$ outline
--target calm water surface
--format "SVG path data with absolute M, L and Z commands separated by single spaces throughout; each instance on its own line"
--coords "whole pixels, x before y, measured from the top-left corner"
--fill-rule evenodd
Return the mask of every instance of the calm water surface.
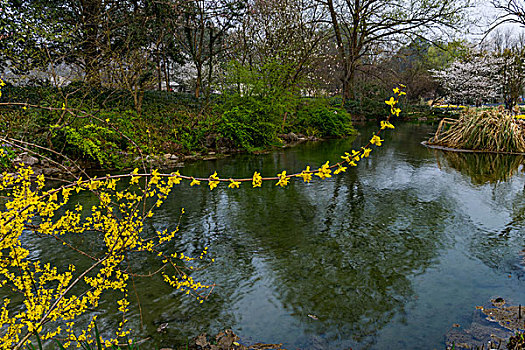
M 443 349 L 445 335 L 454 323 L 469 325 L 477 305 L 485 304 L 491 297 L 501 296 L 515 304 L 525 304 L 525 268 L 520 254 L 525 247 L 525 176 L 521 170 L 522 158 L 447 154 L 423 148 L 420 144 L 436 127 L 429 125 L 403 124 L 387 134 L 384 145 L 345 174 L 308 184 L 296 180 L 284 190 L 266 182 L 260 190 L 244 185 L 240 190 L 191 188 L 186 184 L 178 187 L 149 224 L 152 229 L 175 228 L 182 206 L 186 210 L 175 249 L 197 255 L 206 245 L 217 262 L 192 276 L 217 285 L 208 301 L 200 305 L 193 299 L 173 291 L 158 278 L 138 280 L 136 286 L 141 299 L 144 327 L 141 336 L 153 336 L 152 346 L 170 346 L 202 332 L 213 333 L 230 327 L 246 342 L 282 343 L 287 349 Z M 363 136 L 356 139 L 315 142 L 261 156 L 242 155 L 219 160 L 187 164 L 182 173 L 206 177 L 216 169 L 222 177 L 251 177 L 255 169 L 266 175 L 273 175 L 282 170 L 299 171 L 308 164 L 315 168 L 328 159 L 333 163 L 344 151 L 364 145 L 374 130 L 373 126 L 359 128 Z M 43 259 L 79 259 L 74 254 L 45 246 L 36 240 L 33 244 Z M 113 330 L 118 318 L 104 312 L 105 302 L 100 313 L 102 329 Z M 133 261 L 135 270 L 152 271 L 149 260 Z M 138 308 L 132 308 L 133 328 L 140 329 Z M 163 322 L 170 323 L 165 334 L 156 333 L 156 328 Z M 78 197 L 78 201 L 90 201 L 85 197 Z

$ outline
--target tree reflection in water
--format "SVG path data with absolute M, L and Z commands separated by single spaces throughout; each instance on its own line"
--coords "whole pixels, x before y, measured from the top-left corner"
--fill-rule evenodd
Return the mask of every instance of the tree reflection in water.
M 474 184 L 478 185 L 488 183 L 494 183 L 507 180 L 517 173 L 524 172 L 525 156 L 517 155 L 510 155 L 486 153 L 471 153 L 447 151 L 432 150 L 441 169 L 444 165 L 454 169 L 465 175 L 469 176 Z

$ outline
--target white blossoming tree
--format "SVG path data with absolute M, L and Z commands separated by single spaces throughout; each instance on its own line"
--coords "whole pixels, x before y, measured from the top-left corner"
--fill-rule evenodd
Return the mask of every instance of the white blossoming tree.
M 438 80 L 445 92 L 445 96 L 450 102 L 458 104 L 474 104 L 479 105 L 483 102 L 489 102 L 494 100 L 500 98 L 503 85 L 502 77 L 500 73 L 503 62 L 502 58 L 499 58 L 491 54 L 481 53 L 476 53 L 464 59 L 457 59 L 448 67 L 441 70 L 432 70 L 431 72 L 434 78 Z

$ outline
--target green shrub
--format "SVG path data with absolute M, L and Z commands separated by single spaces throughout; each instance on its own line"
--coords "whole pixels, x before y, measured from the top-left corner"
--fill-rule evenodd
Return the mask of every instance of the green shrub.
M 347 100 L 344 107 L 351 115 L 360 117 L 364 118 L 368 120 L 374 120 L 384 117 L 388 116 L 388 111 L 389 110 L 385 109 L 384 98 L 377 96 L 372 98 L 364 97 L 358 100 Z
M 273 144 L 278 143 L 277 134 L 279 130 L 281 118 L 280 108 L 267 99 L 258 98 L 253 96 L 244 96 L 246 97 L 235 96 L 222 106 L 224 110 L 216 126 L 218 132 L 221 136 L 230 140 L 234 143 L 235 147 L 239 147 L 251 151 L 265 147 Z
M 11 145 L 7 144 L 3 144 L 1 145 L 0 146 L 0 171 L 4 171 L 9 169 L 11 167 L 13 159 L 17 156 Z
M 351 116 L 345 109 L 330 105 L 327 100 L 321 99 L 317 99 L 306 102 L 302 105 L 296 113 L 295 117 L 291 121 L 291 130 L 305 134 L 309 136 L 330 137 L 339 137 L 354 134 L 356 132 L 352 125 Z
M 98 165 L 112 168 L 121 166 L 121 156 L 119 152 L 122 148 L 121 139 L 115 131 L 103 126 L 98 125 L 91 123 L 78 126 L 67 126 L 56 129 L 53 136 L 55 141 L 60 141 L 64 142 L 64 153 L 70 155 L 83 158 L 87 160 L 96 162 Z

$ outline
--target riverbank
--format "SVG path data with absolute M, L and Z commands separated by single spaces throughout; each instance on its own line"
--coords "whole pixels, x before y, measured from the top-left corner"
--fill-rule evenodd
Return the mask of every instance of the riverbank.
M 77 91 L 73 87 L 62 89 L 5 86 L 2 91 L 2 106 L 0 110 L 0 128 L 3 132 L 0 142 L 0 170 L 5 170 L 15 163 L 20 163 L 23 154 L 59 164 L 55 166 L 88 169 L 117 170 L 134 167 L 145 163 L 154 166 L 175 166 L 181 162 L 196 159 L 203 159 L 242 152 L 258 153 L 308 140 L 344 137 L 355 134 L 351 115 L 332 98 L 299 98 L 286 105 L 278 105 L 262 97 L 227 95 L 214 96 L 209 99 L 196 99 L 188 95 L 150 91 L 144 93 L 140 113 L 136 110 L 127 92 L 101 90 Z M 42 172 L 54 173 L 50 166 L 42 160 Z
M 24 151 L 19 153 L 13 152 L 14 156 L 10 159 L 5 168 L 8 172 L 12 172 L 20 165 L 30 166 L 34 172 L 34 176 L 43 175 L 47 178 L 58 178 L 56 179 L 74 178 L 77 176 L 81 176 L 83 171 L 105 171 L 110 172 L 115 171 L 119 172 L 141 167 L 161 169 L 171 169 L 184 167 L 186 163 L 198 161 L 210 161 L 222 159 L 238 154 L 250 153 L 242 149 L 221 149 L 220 152 L 213 150 L 201 153 L 197 152 L 190 154 L 178 153 L 180 154 L 172 154 L 168 153 L 153 155 L 146 155 L 142 157 L 136 156 L 133 161 L 126 162 L 129 166 L 120 168 L 102 169 L 95 166 L 97 165 L 89 162 L 82 162 L 81 164 L 69 165 L 54 161 L 43 155 L 33 152 Z M 294 147 L 305 142 L 319 141 L 326 140 L 312 136 L 308 137 L 302 134 L 297 134 L 291 133 L 278 135 L 282 142 L 281 146 L 274 146 L 263 150 L 250 152 L 254 154 L 266 154 L 280 149 Z M 121 157 L 131 157 L 131 155 L 121 151 Z

